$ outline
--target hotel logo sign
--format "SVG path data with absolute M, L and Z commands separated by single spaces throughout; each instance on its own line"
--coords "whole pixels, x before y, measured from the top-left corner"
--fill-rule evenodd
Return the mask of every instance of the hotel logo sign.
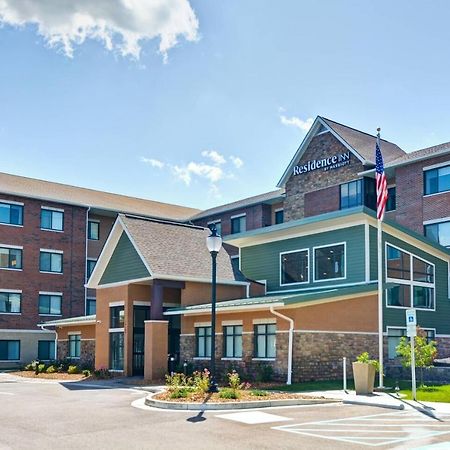
M 350 151 L 342 154 L 336 155 L 326 158 L 308 161 L 307 163 L 300 165 L 294 167 L 293 175 L 298 175 L 307 173 L 318 169 L 322 169 L 325 171 L 333 170 L 350 164 Z

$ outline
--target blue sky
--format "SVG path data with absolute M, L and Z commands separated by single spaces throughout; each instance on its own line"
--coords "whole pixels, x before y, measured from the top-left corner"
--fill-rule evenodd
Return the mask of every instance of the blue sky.
M 129 37 L 127 24 L 114 22 L 111 34 L 78 35 L 79 45 L 66 40 L 72 28 L 63 26 L 69 16 L 62 0 L 37 1 L 6 0 L 0 8 L 3 26 L 0 30 L 0 135 L 1 171 L 202 208 L 273 190 L 306 132 L 308 119 L 320 115 L 372 133 L 381 125 L 383 137 L 410 151 L 450 140 L 450 71 L 448 18 L 450 7 L 447 1 L 293 1 L 246 0 L 208 1 L 167 0 L 167 15 L 150 12 L 143 18 L 142 4 L 153 1 L 143 0 L 133 13 L 142 20 L 138 44 Z M 111 1 L 98 0 L 95 18 L 119 17 Z M 28 10 L 30 3 L 50 5 L 50 10 Z M 166 40 L 178 32 L 178 44 Z M 104 45 L 112 35 L 111 50 Z M 160 45 L 160 37 L 166 39 L 164 49 Z M 85 1 L 72 0 L 83 8 Z M 121 39 L 130 45 L 121 47 Z

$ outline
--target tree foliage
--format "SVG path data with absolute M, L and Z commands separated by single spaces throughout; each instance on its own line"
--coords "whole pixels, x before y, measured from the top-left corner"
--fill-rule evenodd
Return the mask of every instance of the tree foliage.
M 415 346 L 414 350 L 416 367 L 427 368 L 431 367 L 437 355 L 436 342 L 434 341 L 427 342 L 427 339 L 425 331 L 419 327 L 417 327 L 417 335 L 414 339 Z M 402 365 L 405 367 L 411 367 L 411 351 L 410 342 L 407 337 L 402 337 L 399 344 L 396 348 L 397 353 L 401 358 Z

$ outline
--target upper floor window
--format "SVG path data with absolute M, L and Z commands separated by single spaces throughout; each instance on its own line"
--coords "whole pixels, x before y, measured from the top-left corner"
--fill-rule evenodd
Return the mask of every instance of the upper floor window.
M 212 230 L 213 226 L 215 226 L 216 230 L 218 235 L 222 236 L 222 225 L 221 220 L 218 220 L 214 221 L 208 222 L 207 226 Z
M 275 211 L 275 224 L 280 224 L 284 222 L 284 210 L 282 209 L 280 209 Z
M 14 225 L 23 225 L 23 205 L 21 204 L 11 203 L 0 201 L 0 223 Z
M 425 236 L 437 242 L 441 245 L 446 247 L 450 247 L 450 221 L 424 225 Z
M 344 209 L 362 205 L 363 198 L 362 179 L 361 179 L 340 185 L 340 209 Z
M 88 239 L 91 240 L 99 240 L 100 228 L 100 223 L 99 221 L 89 220 L 88 223 Z
M 254 327 L 254 356 L 257 358 L 275 358 L 276 354 L 276 324 L 256 324 Z
M 63 231 L 64 213 L 62 210 L 57 210 L 43 207 L 41 210 L 41 229 L 46 230 Z
M 386 205 L 386 210 L 387 212 L 396 210 L 396 187 L 394 186 L 388 188 L 388 197 Z
M 282 285 L 303 283 L 307 283 L 309 280 L 309 266 L 308 268 L 309 251 L 305 249 L 306 250 L 299 250 L 290 252 L 280 253 L 280 259 L 281 269 L 280 274 L 281 278 L 280 283 Z
M 95 259 L 87 259 L 87 266 L 86 264 L 87 270 L 87 279 L 89 279 L 95 267 L 97 260 Z
M 328 246 L 314 248 L 314 277 L 315 281 L 322 281 L 336 279 L 345 278 L 346 274 L 345 267 L 345 261 L 346 257 L 345 252 L 345 243 Z
M 387 290 L 387 306 L 410 308 L 411 307 L 422 309 L 434 309 L 435 301 L 435 270 L 434 265 L 410 253 L 387 244 L 386 247 L 386 282 L 396 283 Z
M 196 327 L 196 357 L 211 357 L 211 326 L 204 326 L 202 327 Z
M 87 298 L 86 301 L 86 315 L 92 315 L 96 314 L 96 299 L 94 298 Z
M 231 219 L 231 234 L 241 233 L 242 232 L 246 231 L 246 215 L 244 214 L 239 216 L 233 217 Z
M 39 314 L 44 315 L 62 315 L 62 295 L 58 293 L 39 293 Z
M 223 327 L 224 351 L 224 357 L 231 358 L 242 358 L 242 325 L 230 325 Z
M 124 328 L 124 306 L 112 306 L 114 307 L 110 307 L 110 328 Z
M 0 361 L 20 360 L 20 340 L 0 340 Z
M 22 296 L 20 292 L 4 292 L 0 291 L 0 313 L 21 313 L 21 298 Z
M 42 272 L 63 273 L 63 253 L 50 250 L 40 250 L 40 271 Z
M 450 191 L 450 165 L 446 166 L 437 168 L 424 171 L 424 194 L 427 195 L 441 192 Z
M 22 269 L 22 249 L 16 248 L 4 247 L 0 247 L 0 269 L 14 269 L 18 270 Z

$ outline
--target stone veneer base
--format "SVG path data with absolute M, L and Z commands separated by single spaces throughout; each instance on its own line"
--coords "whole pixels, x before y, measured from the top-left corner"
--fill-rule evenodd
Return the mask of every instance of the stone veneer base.
M 310 405 L 314 405 L 330 403 L 340 403 L 342 400 L 334 399 L 307 399 L 303 398 L 295 399 L 267 400 L 218 403 L 192 403 L 173 402 L 157 400 L 152 398 L 157 393 L 153 393 L 145 398 L 145 404 L 148 406 L 162 409 L 177 410 L 194 410 L 198 411 L 211 410 L 233 410 L 248 409 L 287 406 Z

